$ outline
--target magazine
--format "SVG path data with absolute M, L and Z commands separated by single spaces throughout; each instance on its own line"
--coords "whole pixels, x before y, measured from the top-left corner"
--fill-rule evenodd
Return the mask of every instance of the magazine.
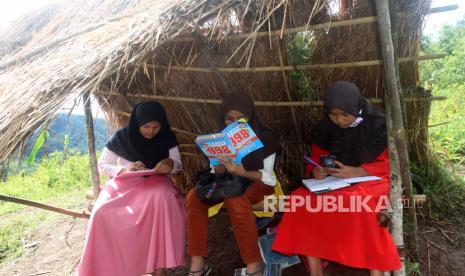
M 232 159 L 236 164 L 240 164 L 242 159 L 247 155 L 252 152 L 263 147 L 263 144 L 247 122 L 240 121 L 236 121 L 225 128 L 222 132 L 211 134 L 198 136 L 196 140 L 196 144 L 209 159 L 211 167 L 221 165 L 217 158 L 222 157 Z

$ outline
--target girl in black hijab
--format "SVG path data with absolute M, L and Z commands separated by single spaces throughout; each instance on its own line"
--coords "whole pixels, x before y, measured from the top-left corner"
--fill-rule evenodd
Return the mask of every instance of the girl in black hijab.
M 311 193 L 306 187 L 300 187 L 291 193 L 291 203 L 293 197 L 304 198 L 306 207 L 296 207 L 294 212 L 285 213 L 272 246 L 273 250 L 288 254 L 297 254 L 306 256 L 310 269 L 310 274 L 317 276 L 324 275 L 322 260 L 328 260 L 348 266 L 370 270 L 370 276 L 383 276 L 385 271 L 397 270 L 401 265 L 396 248 L 388 230 L 378 225 L 377 214 L 388 205 L 389 183 L 389 160 L 387 150 L 387 143 L 385 117 L 377 108 L 363 99 L 357 86 L 348 82 L 340 81 L 331 85 L 326 91 L 324 98 L 326 115 L 312 130 L 311 158 L 321 166 L 308 165 L 307 173 L 317 179 L 322 179 L 329 175 L 341 178 L 348 178 L 372 175 L 380 179 L 368 181 L 320 194 Z M 336 167 L 325 167 L 320 160 L 324 155 L 334 155 Z M 332 200 L 336 209 L 314 208 L 323 200 L 323 207 L 326 200 Z M 310 206 L 314 209 L 309 211 L 306 206 Z
M 249 154 L 241 160 L 241 164 L 235 164 L 232 160 L 221 159 L 222 166 L 215 167 L 215 173 L 221 173 L 226 170 L 232 174 L 250 179 L 252 183 L 247 189 L 242 196 L 225 199 L 224 206 L 229 214 L 242 260 L 247 266 L 246 275 L 260 275 L 263 271 L 262 260 L 258 246 L 258 233 L 252 208 L 253 204 L 263 201 L 265 196 L 273 193 L 276 182 L 276 178 L 273 173 L 275 157 L 279 146 L 272 133 L 261 125 L 255 110 L 253 99 L 245 93 L 235 93 L 224 96 L 220 109 L 219 122 L 220 131 L 228 125 L 243 118 L 247 121 L 262 142 L 264 147 Z M 209 206 L 199 201 L 194 187 L 187 196 L 187 212 L 189 252 L 192 261 L 190 276 L 208 275 L 210 269 L 205 262 L 208 250 L 207 246 L 208 234 L 208 210 Z
M 161 173 L 168 173 L 167 167 L 173 167 L 172 160 L 168 159 L 169 155 L 169 150 L 178 145 L 176 137 L 172 131 L 168 122 L 164 108 L 157 102 L 142 102 L 135 106 L 131 114 L 129 125 L 117 131 L 106 145 L 107 148 L 121 157 L 129 161 L 134 162 L 137 169 L 154 169 L 157 164 L 156 170 L 162 170 Z
M 324 170 L 318 167 L 314 169 L 313 174 L 317 179 L 323 178 L 328 174 L 343 178 L 347 178 L 366 175 L 368 173 L 359 165 L 374 161 L 387 147 L 385 116 L 374 106 L 361 96 L 360 92 L 357 86 L 349 82 L 340 81 L 331 85 L 327 90 L 324 96 L 324 106 L 326 113 L 324 118 L 312 129 L 311 136 L 312 144 L 324 149 L 336 158 L 336 164 L 340 168 L 327 168 Z
M 96 200 L 89 223 L 86 242 L 78 273 L 79 276 L 105 275 L 144 275 L 148 274 L 160 276 L 165 275 L 165 269 L 185 265 L 185 216 L 182 195 L 175 186 L 169 174 L 179 172 L 182 166 L 176 137 L 171 130 L 163 107 L 157 102 L 144 102 L 135 106 L 131 114 L 128 126 L 117 131 L 102 151 L 98 164 L 99 172 L 109 178 Z M 151 172 L 137 173 L 128 173 L 141 170 L 152 170 Z
M 241 164 L 244 170 L 242 170 L 241 166 L 234 166 L 234 163 L 228 160 L 220 160 L 229 171 L 238 173 L 238 175 L 246 177 L 247 171 L 250 172 L 262 170 L 264 167 L 264 160 L 269 156 L 277 152 L 279 145 L 277 140 L 273 133 L 262 125 L 261 124 L 258 117 L 253 100 L 248 94 L 242 93 L 233 93 L 225 96 L 220 107 L 220 115 L 218 119 L 218 123 L 220 131 L 230 124 L 241 119 L 245 119 L 249 124 L 263 144 L 265 146 L 253 152 L 243 158 Z M 256 177 L 247 177 L 253 180 L 257 180 Z M 221 170 L 221 168 L 217 168 L 217 170 Z

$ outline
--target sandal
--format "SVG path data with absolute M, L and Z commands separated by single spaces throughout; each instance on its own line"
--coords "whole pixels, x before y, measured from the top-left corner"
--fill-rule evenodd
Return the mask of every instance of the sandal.
M 193 276 L 197 273 L 200 273 L 199 276 L 207 276 L 211 273 L 212 269 L 212 268 L 208 266 L 209 265 L 205 263 L 204 267 L 201 269 L 194 271 L 189 271 L 189 272 L 188 276 Z
M 262 264 L 259 270 L 258 270 L 254 272 L 247 272 L 247 269 L 245 272 L 246 276 L 251 276 L 261 273 L 263 274 L 265 270 L 265 264 Z

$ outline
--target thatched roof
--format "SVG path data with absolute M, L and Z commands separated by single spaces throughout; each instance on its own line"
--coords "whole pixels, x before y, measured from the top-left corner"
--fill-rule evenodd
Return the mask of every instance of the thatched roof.
M 306 138 L 313 121 L 321 115 L 319 99 L 321 92 L 330 82 L 340 79 L 355 81 L 368 97 L 381 98 L 384 87 L 382 81 L 382 69 L 373 7 L 366 1 L 345 1 L 353 5 L 342 13 L 331 15 L 326 0 L 173 0 L 169 1 L 129 0 L 79 0 L 52 6 L 25 17 L 0 34 L 0 160 L 4 160 L 20 147 L 33 131 L 45 124 L 68 99 L 90 92 L 97 97 L 109 120 L 116 126 L 124 125 L 133 104 L 144 99 L 159 99 L 167 108 L 173 127 L 177 129 L 186 157 L 198 154 L 191 145 L 195 134 L 216 130 L 214 121 L 217 104 L 225 93 L 241 90 L 251 93 L 258 103 L 260 116 L 267 125 L 285 134 L 284 150 L 300 154 L 284 154 L 281 161 L 298 158 L 305 149 L 299 146 Z M 401 57 L 413 57 L 402 69 L 406 85 L 415 85 L 415 57 L 418 53 L 418 42 L 422 24 L 422 17 L 429 4 L 418 0 L 410 0 L 397 3 L 404 16 L 399 21 Z M 308 52 L 304 61 L 293 60 L 288 51 L 292 43 L 303 43 Z M 328 23 L 355 20 L 351 26 L 328 29 Z M 302 33 L 309 25 L 312 32 Z M 296 72 L 301 72 L 296 83 Z M 301 34 L 295 41 L 298 30 Z

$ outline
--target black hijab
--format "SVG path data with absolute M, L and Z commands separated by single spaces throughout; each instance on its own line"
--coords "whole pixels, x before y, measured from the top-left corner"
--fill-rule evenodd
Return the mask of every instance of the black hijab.
M 139 161 L 143 162 L 146 167 L 150 169 L 154 168 L 160 161 L 169 157 L 169 150 L 178 145 L 176 137 L 172 131 L 168 122 L 164 108 L 160 103 L 152 101 L 150 102 L 143 102 L 136 105 L 133 109 L 130 118 L 128 126 L 118 130 L 106 144 L 107 148 L 121 157 L 133 162 Z M 156 121 L 160 123 L 161 127 L 160 131 L 151 139 L 147 139 L 139 132 L 139 127 L 151 121 Z
M 264 146 L 264 147 L 252 152 L 243 158 L 241 162 L 245 169 L 249 171 L 256 171 L 264 168 L 263 161 L 266 158 L 270 155 L 277 152 L 279 148 L 279 145 L 272 132 L 261 125 L 257 116 L 253 100 L 248 94 L 242 93 L 233 93 L 225 96 L 220 107 L 220 115 L 218 119 L 220 129 L 223 130 L 226 126 L 224 117 L 229 111 L 234 110 L 241 112 L 248 118 L 248 122 Z
M 369 102 L 362 98 L 360 91 L 357 86 L 349 82 L 339 81 L 330 86 L 327 90 L 324 96 L 325 111 L 326 111 L 325 117 L 312 129 L 311 136 L 312 143 L 328 151 L 336 156 L 337 160 L 346 165 L 355 166 L 359 166 L 363 163 L 372 162 L 381 152 L 387 148 L 387 142 L 385 118 L 384 114 Z M 357 121 L 351 127 L 345 128 L 340 128 L 330 120 L 329 114 L 332 108 L 338 108 L 358 118 Z

